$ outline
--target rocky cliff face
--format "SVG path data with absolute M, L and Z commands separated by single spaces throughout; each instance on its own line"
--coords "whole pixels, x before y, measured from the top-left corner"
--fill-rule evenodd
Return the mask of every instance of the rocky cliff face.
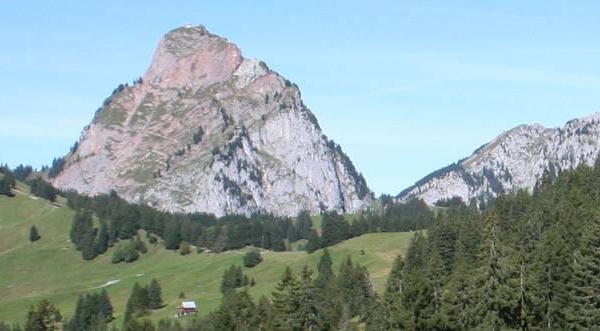
M 282 215 L 296 215 L 301 209 L 314 213 L 324 210 L 352 212 L 359 210 L 368 202 L 370 193 L 365 181 L 342 150 L 323 134 L 313 114 L 304 105 L 298 88 L 257 60 L 245 59 L 235 45 L 201 27 L 184 27 L 171 31 L 160 41 L 150 67 L 140 80 L 131 86 L 119 86 L 97 112 L 91 124 L 85 128 L 75 149 L 65 157 L 65 165 L 61 173 L 53 179 L 53 185 L 63 189 L 73 189 L 84 194 L 93 195 L 114 190 L 128 201 L 148 204 L 171 212 L 208 212 L 216 214 L 266 212 Z
M 561 170 L 571 169 L 581 164 L 593 165 L 600 150 L 600 112 L 587 117 L 570 121 L 561 128 L 545 128 L 539 125 L 522 125 L 502 134 L 473 153 L 470 157 L 430 174 L 399 194 L 398 198 L 403 201 L 413 197 L 423 198 L 428 204 L 433 204 L 442 199 L 447 199 L 458 196 L 468 203 L 473 199 L 479 203 L 486 201 L 502 192 L 509 192 L 519 189 L 532 189 L 545 171 L 554 174 Z

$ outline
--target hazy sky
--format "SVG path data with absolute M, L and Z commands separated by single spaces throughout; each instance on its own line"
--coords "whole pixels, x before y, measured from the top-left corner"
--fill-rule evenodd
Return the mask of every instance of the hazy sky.
M 600 1 L 592 1 L 292 1 L 160 1 L 92 1 L 0 1 L 0 162 L 14 166 L 22 162 L 38 167 L 67 152 L 103 101 L 118 84 L 134 80 L 144 74 L 159 39 L 170 30 L 187 23 L 204 25 L 211 32 L 225 37 L 240 47 L 245 57 L 258 58 L 300 87 L 305 104 L 315 113 L 325 133 L 343 146 L 374 192 L 395 194 L 430 172 L 471 154 L 476 148 L 506 130 L 523 123 L 538 123 L 554 127 L 565 121 L 600 111 Z

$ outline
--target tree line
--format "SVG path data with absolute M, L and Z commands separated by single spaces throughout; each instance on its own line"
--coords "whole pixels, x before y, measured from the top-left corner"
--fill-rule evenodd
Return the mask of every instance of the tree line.
M 277 251 L 290 250 L 290 243 L 305 239 L 307 244 L 299 246 L 310 253 L 314 251 L 366 233 L 383 232 L 413 231 L 427 228 L 433 222 L 434 214 L 422 200 L 412 200 L 405 203 L 396 203 L 391 199 L 385 201 L 382 212 L 366 211 L 349 220 L 336 212 L 323 212 L 322 217 L 322 229 L 321 234 L 314 229 L 312 218 L 307 212 L 300 212 L 296 218 L 275 216 L 270 214 L 238 215 L 228 215 L 218 218 L 211 214 L 199 213 L 184 214 L 163 212 L 146 205 L 128 203 L 122 199 L 113 191 L 108 194 L 91 197 L 83 196 L 73 191 L 59 192 L 68 199 L 66 204 L 75 211 L 70 232 L 70 237 L 76 248 L 82 252 L 82 259 L 89 260 L 105 253 L 107 249 L 120 240 L 134 240 L 134 242 L 120 248 L 113 258 L 113 262 L 133 262 L 146 251 L 144 245 L 137 235 L 140 228 L 145 230 L 151 243 L 157 242 L 160 237 L 166 249 L 180 250 L 183 255 L 189 253 L 191 246 L 216 252 L 252 246 Z M 9 182 L 7 192 L 11 192 L 10 187 L 15 185 L 15 179 L 23 180 L 30 185 L 32 194 L 53 201 L 59 193 L 52 185 L 36 175 L 32 167 L 20 165 L 12 171 L 6 166 L 0 168 L 3 175 L 0 181 Z M 95 225 L 92 220 L 95 215 L 99 221 Z
M 163 212 L 148 206 L 129 203 L 122 199 L 113 191 L 109 194 L 92 197 L 83 196 L 73 192 L 62 192 L 68 199 L 67 205 L 76 210 L 71 229 L 71 239 L 82 252 L 84 259 L 91 259 L 100 254 L 119 240 L 131 240 L 136 238 L 139 228 L 146 231 L 151 242 L 156 242 L 160 237 L 166 249 L 175 250 L 181 249 L 183 255 L 188 254 L 190 245 L 214 252 L 218 252 L 250 246 L 277 251 L 290 250 L 290 243 L 305 238 L 306 244 L 302 248 L 311 252 L 366 233 L 417 230 L 426 228 L 434 221 L 434 214 L 422 200 L 412 200 L 404 204 L 396 203 L 388 203 L 382 213 L 364 212 L 352 221 L 335 212 L 322 213 L 322 230 L 320 235 L 314 228 L 312 219 L 308 213 L 302 212 L 294 219 L 287 217 L 280 217 L 269 214 L 239 215 L 228 215 L 218 218 L 211 214 L 199 213 L 184 214 Z M 93 225 L 92 214 L 99 218 L 99 227 Z M 133 255 L 136 250 L 128 249 Z

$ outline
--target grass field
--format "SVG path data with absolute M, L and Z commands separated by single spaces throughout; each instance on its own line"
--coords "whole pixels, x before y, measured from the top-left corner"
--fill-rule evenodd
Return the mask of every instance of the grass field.
M 241 265 L 243 254 L 249 249 L 245 249 L 216 254 L 202 253 L 183 256 L 158 246 L 148 245 L 149 251 L 134 263 L 113 265 L 110 261 L 114 248 L 92 261 L 83 261 L 79 252 L 74 249 L 68 238 L 73 212 L 70 208 L 54 206 L 47 201 L 34 198 L 25 193 L 18 193 L 13 199 L 0 195 L 0 321 L 23 323 L 29 306 L 47 297 L 67 317 L 72 314 L 77 297 L 80 293 L 99 290 L 102 285 L 109 284 L 106 288 L 115 309 L 116 322 L 120 325 L 126 302 L 134 283 L 147 284 L 155 277 L 162 286 L 165 307 L 153 313 L 151 318 L 155 320 L 173 315 L 180 300 L 177 295 L 183 291 L 187 298 L 196 300 L 200 307 L 200 313 L 204 314 L 217 307 L 221 299 L 219 288 L 223 272 L 232 264 Z M 406 252 L 412 233 L 380 233 L 364 235 L 344 242 L 330 248 L 336 271 L 342 259 L 350 255 L 354 261 L 368 267 L 375 290 L 381 292 L 395 255 Z M 264 261 L 253 269 L 244 268 L 244 272 L 256 280 L 256 285 L 249 290 L 256 301 L 261 295 L 269 296 L 287 264 L 297 272 L 306 264 L 314 270 L 321 255 L 320 250 L 310 255 L 303 252 L 280 252 L 262 251 Z M 33 224 L 37 229 L 42 238 L 33 244 L 28 241 L 29 229 Z M 20 192 L 27 192 L 27 187 L 19 185 Z

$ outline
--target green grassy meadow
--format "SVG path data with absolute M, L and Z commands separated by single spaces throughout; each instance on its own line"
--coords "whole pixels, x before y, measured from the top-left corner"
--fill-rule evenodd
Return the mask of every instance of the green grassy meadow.
M 148 253 L 142 255 L 138 261 L 128 264 L 113 264 L 109 261 L 115 248 L 91 261 L 83 261 L 80 252 L 75 250 L 68 237 L 73 211 L 64 206 L 64 201 L 59 200 L 58 207 L 46 201 L 28 196 L 26 186 L 19 184 L 19 191 L 14 199 L 0 195 L 0 321 L 12 323 L 23 323 L 29 306 L 47 298 L 67 317 L 72 315 L 78 295 L 85 292 L 99 291 L 102 285 L 113 283 L 105 287 L 110 297 L 115 310 L 116 323 L 120 325 L 128 296 L 134 283 L 147 284 L 155 277 L 161 285 L 165 307 L 153 313 L 149 318 L 156 320 L 174 315 L 180 302 L 179 293 L 184 292 L 187 299 L 194 300 L 199 304 L 200 314 L 205 314 L 217 307 L 221 299 L 219 288 L 223 272 L 232 264 L 242 265 L 243 254 L 250 248 L 216 254 L 210 253 L 195 253 L 185 256 L 148 244 Z M 364 235 L 341 243 L 330 248 L 336 271 L 343 259 L 350 254 L 355 263 L 365 265 L 369 270 L 375 291 L 382 292 L 395 255 L 406 252 L 412 233 L 379 233 Z M 244 268 L 245 273 L 256 280 L 256 285 L 249 290 L 255 301 L 262 295 L 269 296 L 287 264 L 298 273 L 305 264 L 314 270 L 321 255 L 320 250 L 310 255 L 299 251 L 285 252 L 262 251 L 264 262 L 251 269 Z M 29 243 L 29 229 L 33 224 L 37 229 L 42 238 L 34 243 Z

